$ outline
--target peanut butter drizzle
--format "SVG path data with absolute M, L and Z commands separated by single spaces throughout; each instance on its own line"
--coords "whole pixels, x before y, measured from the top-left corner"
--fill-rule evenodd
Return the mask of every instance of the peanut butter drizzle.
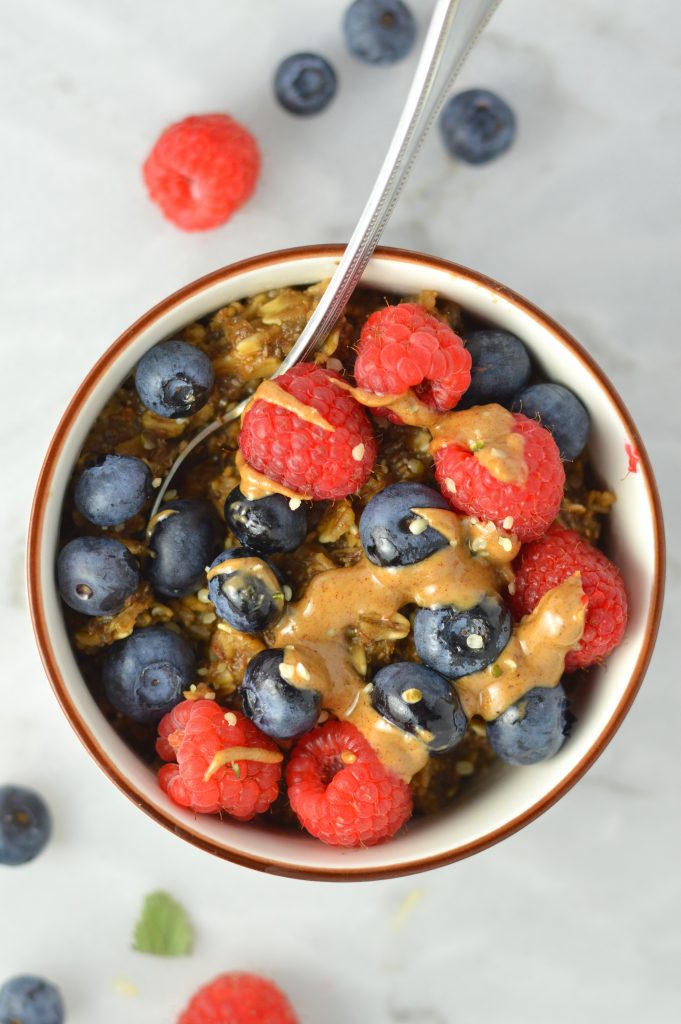
M 251 400 L 244 411 L 244 416 L 255 400 L 262 400 L 290 411 L 305 421 L 331 433 L 335 428 L 321 414 L 317 409 L 304 403 L 280 387 L 274 379 L 266 379 L 260 383 Z
M 311 500 L 311 495 L 291 490 L 260 473 L 248 464 L 244 459 L 240 451 L 238 451 L 235 460 L 235 466 L 240 476 L 240 489 L 245 498 L 249 500 L 254 500 L 274 494 L 281 494 L 295 501 L 304 501 Z
M 158 525 L 163 521 L 173 515 L 177 514 L 177 509 L 162 509 L 154 515 L 148 522 L 146 530 L 146 539 L 149 541 L 157 525 Z
M 543 596 L 531 614 L 525 617 L 515 628 L 511 638 L 495 664 L 477 673 L 460 678 L 453 683 L 468 718 L 476 714 L 491 722 L 531 689 L 537 686 L 547 687 L 557 685 L 563 673 L 565 656 L 579 641 L 583 633 L 586 609 L 586 599 L 578 572 Z

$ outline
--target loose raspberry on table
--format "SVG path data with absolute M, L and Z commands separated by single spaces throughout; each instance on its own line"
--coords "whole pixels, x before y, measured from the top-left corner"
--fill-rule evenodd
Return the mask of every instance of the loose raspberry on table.
M 314 729 L 300 740 L 292 752 L 286 773 L 290 805 L 303 826 L 309 833 L 327 844 L 348 847 L 371 846 L 391 837 L 408 821 L 412 813 L 412 796 L 409 786 L 383 766 L 370 744 L 352 724 L 332 721 Z
M 429 407 L 438 411 L 452 410 L 470 384 L 471 358 L 460 337 L 445 323 L 415 303 L 402 303 L 380 309 L 370 315 L 361 330 L 354 376 L 359 386 L 378 394 L 402 394 L 409 388 Z M 393 412 L 381 410 L 384 415 L 399 422 Z
M 255 139 L 245 127 L 226 114 L 209 114 L 189 117 L 168 127 L 156 142 L 143 167 L 143 175 L 151 199 L 159 206 L 165 217 L 184 230 L 191 231 L 206 230 L 225 223 L 246 201 L 254 190 L 260 170 L 260 153 Z
M 531 612 L 544 594 L 561 583 L 576 572 L 580 572 L 582 586 L 588 600 L 584 632 L 578 648 L 567 654 L 565 667 L 568 672 L 587 667 L 602 660 L 621 642 L 627 622 L 627 596 L 620 572 L 602 551 L 595 548 L 575 532 L 554 524 L 543 537 L 522 549 L 516 563 L 515 591 L 510 600 L 512 613 L 517 620 Z
M 227 711 L 211 700 L 184 700 L 159 722 L 156 750 L 163 759 L 175 762 L 164 765 L 158 772 L 159 784 L 175 803 L 201 813 L 226 813 L 241 820 L 250 820 L 256 814 L 265 812 L 278 796 L 282 756 L 277 745 L 239 712 Z
M 233 972 L 223 974 L 197 991 L 178 1019 L 178 1024 L 299 1024 L 298 1019 L 285 995 L 272 981 L 249 973 Z
M 355 491 L 365 483 L 371 473 L 376 457 L 376 443 L 367 414 L 349 392 L 332 382 L 341 379 L 337 373 L 309 363 L 299 364 L 275 379 L 277 385 L 302 403 L 317 411 L 334 429 L 329 430 L 308 421 L 288 409 L 257 397 L 245 414 L 238 442 L 242 455 L 249 465 L 272 480 L 305 497 L 316 500 L 341 498 Z
M 443 494 L 455 510 L 491 521 L 500 526 L 509 516 L 513 521 L 512 531 L 524 542 L 534 540 L 545 532 L 557 515 L 562 501 L 565 477 L 559 451 L 550 433 L 539 424 L 520 414 L 514 414 L 514 432 L 521 435 L 524 442 L 523 457 L 529 473 L 523 485 L 499 481 L 479 460 L 474 451 L 450 443 L 435 452 L 435 474 Z

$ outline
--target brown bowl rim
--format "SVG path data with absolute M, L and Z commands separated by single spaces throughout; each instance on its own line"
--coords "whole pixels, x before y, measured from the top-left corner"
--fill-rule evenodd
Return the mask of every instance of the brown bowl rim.
M 561 326 L 528 300 L 487 276 L 447 260 L 400 248 L 378 247 L 377 257 L 401 262 L 405 261 L 452 273 L 498 293 L 534 319 L 566 346 L 595 376 L 621 414 L 640 457 L 639 468 L 642 472 L 654 518 L 655 562 L 653 588 L 644 641 L 625 693 L 608 723 L 584 757 L 562 781 L 522 814 L 474 841 L 434 856 L 377 868 L 311 868 L 247 854 L 237 849 L 218 845 L 168 817 L 137 791 L 100 747 L 70 698 L 69 688 L 60 674 L 50 639 L 40 584 L 40 553 L 47 498 L 56 464 L 69 432 L 91 390 L 136 336 L 157 318 L 212 283 L 279 262 L 341 256 L 345 246 L 338 244 L 323 244 L 276 250 L 233 263 L 195 280 L 159 302 L 122 333 L 100 357 L 75 392 L 52 437 L 39 475 L 30 515 L 27 549 L 27 577 L 30 614 L 41 659 L 59 704 L 83 745 L 111 781 L 134 803 L 158 823 L 195 846 L 231 862 L 268 873 L 307 880 L 340 881 L 375 880 L 403 876 L 443 866 L 489 848 L 531 822 L 560 799 L 581 778 L 605 749 L 624 719 L 640 687 L 653 650 L 659 626 L 665 578 L 665 539 L 660 499 L 650 461 L 638 431 L 615 387 L 583 347 Z

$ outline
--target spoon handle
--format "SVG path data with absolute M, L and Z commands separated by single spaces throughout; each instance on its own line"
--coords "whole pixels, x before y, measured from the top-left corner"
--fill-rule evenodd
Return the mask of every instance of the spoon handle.
M 372 255 L 425 137 L 437 115 L 447 93 L 474 44 L 501 0 L 437 0 L 403 112 L 371 193 L 342 258 L 305 328 L 273 376 L 277 376 L 312 353 L 331 331 L 356 287 Z M 156 494 L 152 515 L 156 513 L 175 474 L 190 453 L 215 431 L 241 416 L 248 403 L 247 398 L 195 435 L 174 463 Z
M 356 287 L 374 251 L 421 146 L 469 52 L 499 4 L 501 0 L 437 0 L 420 57 L 401 117 L 371 193 L 345 251 L 310 320 L 274 376 L 282 373 L 311 354 L 331 331 Z

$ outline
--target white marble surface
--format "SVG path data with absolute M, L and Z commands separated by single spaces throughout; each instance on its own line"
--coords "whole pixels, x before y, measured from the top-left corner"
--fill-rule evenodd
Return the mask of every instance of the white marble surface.
M 155 826 L 112 787 L 73 737 L 47 686 L 31 635 L 23 583 L 24 546 L 30 498 L 43 452 L 62 409 L 86 370 L 115 336 L 149 305 L 190 279 L 239 257 L 281 246 L 347 238 L 398 112 L 413 61 L 380 71 L 355 64 L 344 52 L 337 27 L 343 0 L 204 0 L 137 3 L 133 0 L 5 0 L 0 44 L 3 229 L 1 291 L 5 391 L 2 406 L 2 713 L 0 728 L 0 779 L 32 784 L 48 796 L 57 823 L 52 845 L 32 867 L 0 873 L 0 978 L 30 970 L 61 984 L 73 1024 L 173 1021 L 193 988 L 223 969 L 249 968 L 275 976 L 291 995 L 304 1023 L 516 1024 L 677 1021 L 679 994 L 679 657 L 671 627 L 681 611 L 679 446 L 678 239 L 681 67 L 679 7 L 669 0 L 548 3 L 543 0 L 506 0 L 461 80 L 498 89 L 515 107 L 521 128 L 513 152 L 486 168 L 459 167 L 447 159 L 437 136 L 429 139 L 385 240 L 452 258 L 487 272 L 532 298 L 572 329 L 612 376 L 639 424 L 657 470 L 671 536 L 666 622 L 644 689 L 614 742 L 582 783 L 536 824 L 482 856 L 419 878 L 344 887 L 268 878 L 212 859 Z M 164 222 L 145 197 L 138 168 L 162 125 L 188 113 L 225 109 L 249 123 L 263 144 L 264 171 L 256 199 L 224 229 L 186 236 Z M 274 62 L 298 49 L 318 49 L 335 60 L 342 88 L 331 110 L 318 118 L 299 122 L 279 111 L 269 93 Z M 132 923 L 145 892 L 165 887 L 190 907 L 197 933 L 196 955 L 177 962 L 141 956 L 129 950 Z M 137 996 L 122 995 L 113 983 L 119 975 L 138 987 Z M 422 28 L 431 4 L 412 0 Z

